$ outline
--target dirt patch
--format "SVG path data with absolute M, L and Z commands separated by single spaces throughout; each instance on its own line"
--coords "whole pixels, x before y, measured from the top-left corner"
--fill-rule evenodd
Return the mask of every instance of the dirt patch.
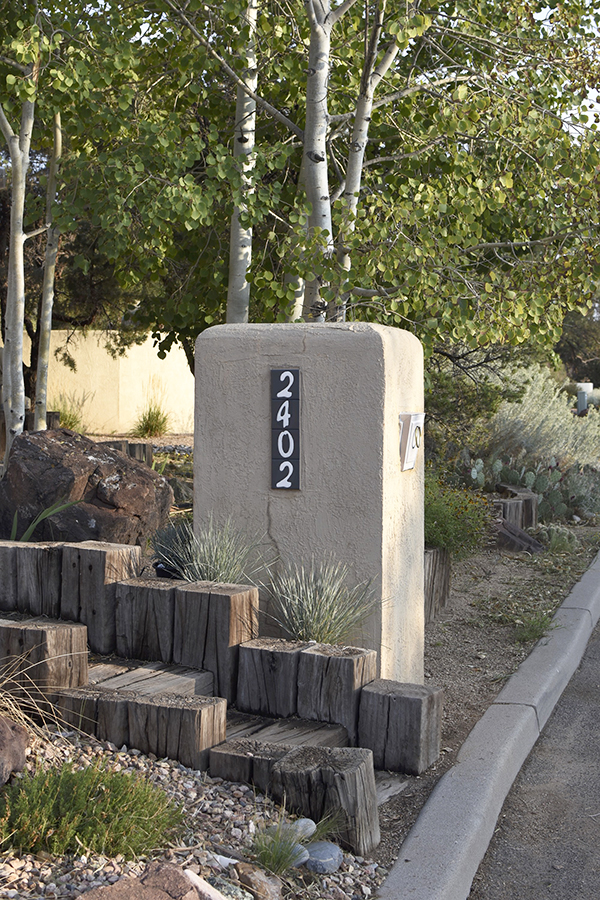
M 450 601 L 433 624 L 426 626 L 425 647 L 425 683 L 444 688 L 444 707 L 442 731 L 442 753 L 437 763 L 420 776 L 407 776 L 405 789 L 380 807 L 381 844 L 373 854 L 374 860 L 387 869 L 397 857 L 401 845 L 438 780 L 454 763 L 459 749 L 470 731 L 497 695 L 507 679 L 527 656 L 538 639 L 536 632 L 566 597 L 594 557 L 600 540 L 600 528 L 582 527 L 573 530 L 581 542 L 581 548 L 574 553 L 529 555 L 501 553 L 494 545 L 464 561 L 453 564 Z M 532 637 L 524 642 L 516 642 L 517 635 L 527 636 L 528 630 Z

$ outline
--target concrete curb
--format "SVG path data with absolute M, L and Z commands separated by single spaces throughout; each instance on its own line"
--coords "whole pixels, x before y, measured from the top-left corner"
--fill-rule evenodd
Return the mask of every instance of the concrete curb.
M 399 857 L 379 891 L 380 900 L 466 900 L 479 865 L 487 849 L 503 804 L 513 782 L 570 679 L 579 665 L 594 627 L 600 618 L 600 553 L 557 611 L 549 634 L 538 643 L 473 729 L 459 751 L 456 764 L 439 781 L 402 846 Z

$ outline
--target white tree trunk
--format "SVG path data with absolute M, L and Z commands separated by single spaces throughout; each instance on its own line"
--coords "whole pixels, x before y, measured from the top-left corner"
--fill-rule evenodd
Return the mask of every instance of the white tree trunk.
M 371 31 L 361 81 L 347 163 L 345 188 L 343 193 L 344 209 L 343 220 L 338 237 L 337 259 L 344 271 L 349 272 L 351 267 L 351 259 L 347 246 L 348 238 L 354 233 L 361 186 L 364 161 L 368 140 L 369 126 L 371 119 L 375 90 L 388 71 L 397 55 L 399 48 L 395 42 L 388 46 L 379 65 L 375 65 L 377 56 L 386 2 L 381 0 Z M 344 320 L 349 293 L 345 291 L 338 306 L 337 317 Z
M 56 193 L 57 167 L 62 154 L 62 133 L 60 112 L 54 115 L 54 139 L 53 154 L 50 162 L 46 198 L 46 225 L 48 229 L 44 265 L 39 330 L 39 341 L 36 382 L 35 401 L 34 430 L 45 430 L 47 426 L 46 416 L 47 410 L 47 393 L 53 306 L 56 263 L 58 253 L 59 229 L 53 225 L 53 215 L 52 208 Z
M 15 134 L 0 105 L 0 126 L 7 143 L 11 161 L 12 177 L 8 280 L 3 361 L 3 384 L 2 397 L 6 429 L 6 463 L 14 438 L 23 431 L 25 412 L 25 398 L 23 372 L 23 336 L 25 305 L 24 244 L 26 237 L 23 226 L 26 186 L 35 105 L 34 101 L 24 101 L 22 108 L 21 124 L 19 135 Z
M 306 0 L 305 4 L 310 24 L 310 42 L 306 94 L 306 122 L 304 134 L 303 163 L 304 183 L 307 200 L 310 206 L 308 221 L 308 242 L 315 238 L 317 228 L 322 239 L 324 256 L 331 255 L 333 251 L 331 208 L 328 181 L 327 138 L 329 121 L 328 108 L 328 85 L 330 62 L 330 42 L 332 25 L 330 0 Z M 304 300 L 304 315 L 324 321 L 324 313 L 320 296 L 320 279 L 316 278 L 306 282 Z
M 255 164 L 253 154 L 255 142 L 256 101 L 239 85 L 237 91 L 234 148 L 234 156 L 240 160 L 242 183 L 242 198 L 239 204 L 234 207 L 230 229 L 230 247 L 228 288 L 226 318 L 227 323 L 245 323 L 249 320 L 250 286 L 247 280 L 247 274 L 252 260 L 252 227 L 242 226 L 240 219 L 247 208 L 243 198 L 243 192 L 249 193 L 253 190 L 252 173 Z M 244 83 L 252 92 L 256 92 L 258 77 L 255 44 L 255 38 L 258 10 L 258 0 L 249 0 L 246 15 L 249 32 L 249 39 L 246 52 L 246 69 L 244 75 Z

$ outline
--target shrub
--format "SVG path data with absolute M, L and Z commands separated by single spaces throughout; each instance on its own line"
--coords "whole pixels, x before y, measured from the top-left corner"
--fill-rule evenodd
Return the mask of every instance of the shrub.
M 109 856 L 123 855 L 130 859 L 162 846 L 180 826 L 182 814 L 160 789 L 138 777 L 97 766 L 76 770 L 72 764 L 65 764 L 61 769 L 51 768 L 24 777 L 4 787 L 0 796 L 0 846 L 11 847 L 19 852 L 36 853 L 42 851 L 56 855 L 79 852 L 83 848 Z
M 59 393 L 58 398 L 54 398 L 51 404 L 48 405 L 48 409 L 54 410 L 60 412 L 60 426 L 75 432 L 84 432 L 87 430 L 84 422 L 84 408 L 88 401 L 93 399 L 94 393 L 84 391 L 79 395 L 74 391 L 70 393 Z
M 160 437 L 168 432 L 170 427 L 170 422 L 169 415 L 163 408 L 158 400 L 154 399 L 149 401 L 147 405 L 138 418 L 131 432 L 132 436 L 142 438 Z
M 217 526 L 211 517 L 207 525 L 196 535 L 191 522 L 186 519 L 171 523 L 167 527 L 156 532 L 151 539 L 154 566 L 162 567 L 164 574 L 190 582 L 207 581 L 238 584 L 251 582 L 258 567 L 257 560 L 259 543 L 257 539 L 249 540 L 233 527 L 232 521 L 228 519 L 222 527 Z
M 445 484 L 434 473 L 428 473 L 425 482 L 425 545 L 434 548 L 444 548 L 454 556 L 460 558 L 474 552 L 481 544 L 487 532 L 491 517 L 489 505 L 485 497 L 470 490 Z
M 273 600 L 273 618 L 292 639 L 330 644 L 343 643 L 368 616 L 377 603 L 370 586 L 370 582 L 365 582 L 353 587 L 348 586 L 349 571 L 346 566 L 331 560 L 317 563 L 313 558 L 309 567 L 299 564 L 290 564 L 280 572 L 272 576 L 270 590 Z
M 595 466 L 600 464 L 600 413 L 591 408 L 587 416 L 580 418 L 572 414 L 570 397 L 562 392 L 549 371 L 538 366 L 516 371 L 514 378 L 526 383 L 524 393 L 519 403 L 504 402 L 491 420 L 486 450 L 488 455 L 525 456 L 532 463 L 554 459 L 563 470 L 574 464 Z

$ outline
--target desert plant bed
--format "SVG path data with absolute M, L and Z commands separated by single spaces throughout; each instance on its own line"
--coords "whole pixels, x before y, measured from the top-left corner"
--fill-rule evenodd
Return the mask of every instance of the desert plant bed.
M 546 611 L 561 602 L 595 555 L 598 529 L 578 527 L 569 531 L 580 539 L 576 549 L 532 557 L 502 553 L 492 544 L 474 557 L 454 563 L 452 589 L 448 603 L 438 619 L 426 627 L 425 683 L 443 685 L 445 694 L 441 758 L 420 776 L 398 776 L 393 797 L 381 790 L 384 781 L 377 776 L 381 843 L 366 859 L 346 852 L 339 872 L 325 878 L 311 875 L 302 868 L 289 870 L 282 876 L 285 900 L 339 900 L 340 892 L 361 896 L 363 886 L 374 892 L 398 853 L 402 841 L 441 774 L 452 764 L 459 746 L 476 720 L 481 716 L 508 676 L 527 654 L 533 643 L 517 643 L 515 638 L 523 624 L 531 622 L 539 611 Z M 178 847 L 156 847 L 155 858 L 168 858 L 196 870 L 205 877 L 215 873 L 214 853 L 251 859 L 254 836 L 265 825 L 278 823 L 284 814 L 271 798 L 242 784 L 182 767 L 177 761 L 153 758 L 136 750 L 120 748 L 71 731 L 70 735 L 49 734 L 46 743 L 37 744 L 27 764 L 29 770 L 69 760 L 82 767 L 98 761 L 126 772 L 143 774 L 184 807 L 187 830 Z M 43 859 L 24 852 L 16 854 L 6 851 L 0 857 L 0 876 L 18 895 L 43 900 L 42 883 L 59 885 L 58 897 L 64 896 L 59 886 L 67 883 L 71 891 L 106 885 L 123 876 L 140 874 L 145 862 L 111 857 L 92 852 L 66 856 L 49 854 Z M 257 727 L 258 717 L 237 713 L 236 733 L 240 736 Z M 220 872 L 227 884 L 227 869 Z

